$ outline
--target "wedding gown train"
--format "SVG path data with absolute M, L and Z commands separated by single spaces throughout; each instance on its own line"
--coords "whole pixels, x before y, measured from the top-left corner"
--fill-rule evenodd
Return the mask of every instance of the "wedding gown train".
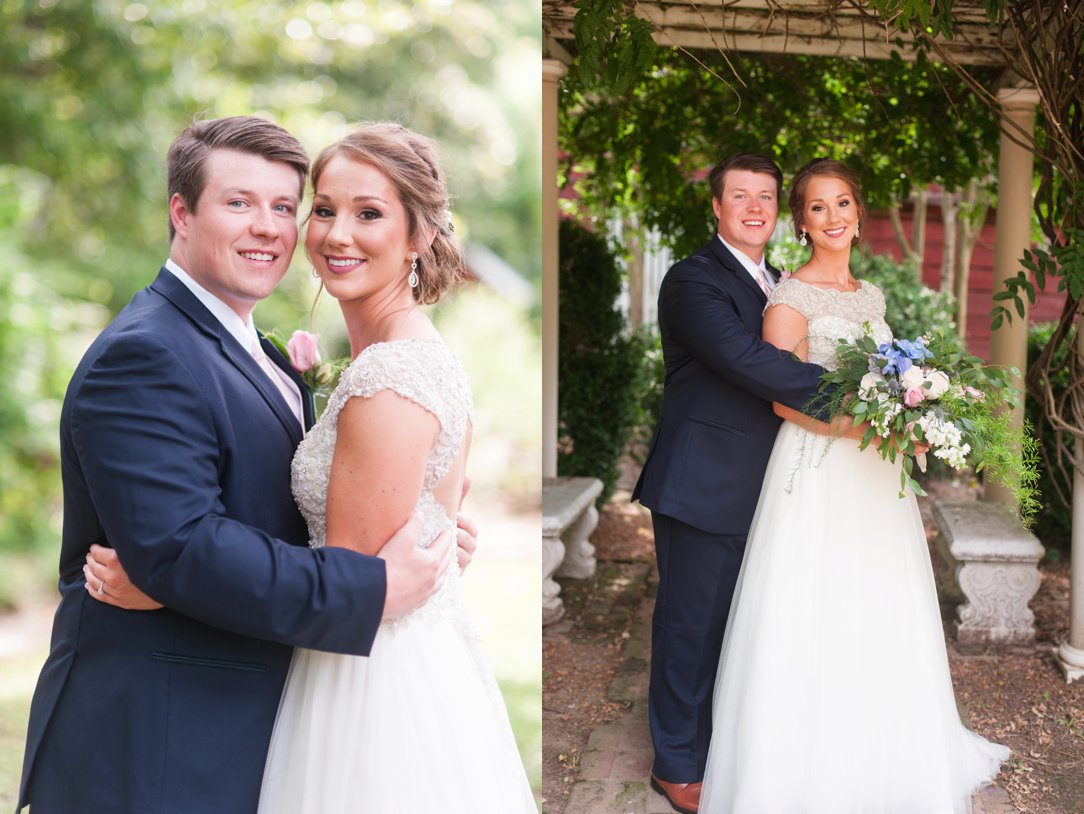
M 813 435 L 786 421 L 779 432 L 766 473 L 726 631 L 714 697 L 713 727 L 700 814 L 965 814 L 972 791 L 994 778 L 1010 751 L 966 729 L 960 721 L 953 694 L 936 591 L 924 530 L 913 493 L 900 499 L 899 465 L 884 461 L 873 448 L 860 452 L 856 441 Z M 768 303 L 794 306 L 810 321 L 810 360 L 831 367 L 837 338 L 858 338 L 868 323 L 879 342 L 890 340 L 881 292 L 867 282 L 853 293 L 826 291 L 791 279 L 778 285 Z
M 297 649 L 290 668 L 267 758 L 259 808 L 260 814 L 514 814 L 537 811 L 494 675 L 461 600 L 458 569 L 452 567 L 435 595 L 419 610 L 381 624 L 368 658 Z M 323 546 L 326 534 L 326 496 L 339 412 L 351 397 L 366 397 L 387 388 L 433 412 L 442 429 L 426 465 L 425 485 L 417 504 L 425 519 L 424 541 L 431 542 L 442 529 L 454 533 L 455 524 L 431 493 L 456 458 L 471 420 L 471 397 L 467 377 L 455 356 L 438 341 L 410 340 L 373 345 L 363 351 L 344 373 L 320 420 L 299 447 L 293 463 L 293 492 L 309 525 L 312 546 Z

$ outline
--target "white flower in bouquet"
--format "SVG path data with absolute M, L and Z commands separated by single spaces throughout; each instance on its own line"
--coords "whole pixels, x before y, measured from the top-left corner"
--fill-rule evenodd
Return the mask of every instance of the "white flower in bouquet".
M 880 386 L 884 384 L 886 380 L 882 375 L 876 372 L 869 372 L 864 375 L 859 384 L 859 397 L 865 401 L 869 402 L 878 398 Z M 885 396 L 886 399 L 888 394 L 880 394 Z
M 915 365 L 913 365 L 900 375 L 900 382 L 906 390 L 921 388 L 925 379 L 923 369 Z
M 941 419 L 932 412 L 928 412 L 916 422 L 922 428 L 924 436 L 934 449 L 934 456 L 944 461 L 958 471 L 967 465 L 967 456 L 971 449 L 970 445 L 964 442 L 962 432 L 958 426 L 953 422 Z
M 933 370 L 923 381 L 923 386 L 927 391 L 927 399 L 934 400 L 938 399 L 946 393 L 950 386 L 950 380 L 947 374 L 938 370 Z

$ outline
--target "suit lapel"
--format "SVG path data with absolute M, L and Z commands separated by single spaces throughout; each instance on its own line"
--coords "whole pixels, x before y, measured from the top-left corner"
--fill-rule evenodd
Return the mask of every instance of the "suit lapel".
M 288 359 L 284 357 L 280 350 L 261 333 L 260 340 L 262 348 L 275 365 L 286 373 L 298 388 L 301 395 L 303 410 L 303 417 L 306 431 L 310 430 L 315 421 L 315 411 L 312 393 L 301 376 Z
M 736 257 L 728 250 L 716 236 L 709 245 L 709 249 L 714 256 L 726 271 L 734 275 L 737 279 L 738 283 L 753 291 L 761 302 L 766 302 L 767 299 L 762 289 Z
M 150 288 L 168 300 L 188 317 L 201 332 L 217 342 L 222 355 L 249 381 L 273 412 L 289 434 L 295 445 L 302 440 L 302 428 L 276 386 L 271 382 L 247 349 L 242 346 L 180 280 L 163 267 Z M 303 404 L 309 396 L 302 382 L 298 387 L 303 391 Z M 271 345 L 266 339 L 260 339 L 265 350 Z M 271 358 L 281 361 L 281 355 L 276 350 Z M 306 408 L 305 414 L 307 423 L 310 415 Z

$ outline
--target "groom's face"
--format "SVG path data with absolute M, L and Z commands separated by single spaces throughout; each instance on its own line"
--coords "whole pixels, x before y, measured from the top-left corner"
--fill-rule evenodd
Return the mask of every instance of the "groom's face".
M 248 317 L 256 303 L 270 295 L 288 268 L 298 239 L 297 214 L 299 203 L 299 179 L 297 170 L 286 163 L 268 161 L 263 157 L 230 149 L 218 149 L 211 152 L 204 165 L 206 183 L 194 209 L 177 194 L 169 204 L 176 233 L 171 249 L 171 258 L 200 284 L 228 305 L 244 319 Z
M 753 260 L 759 262 L 763 255 L 764 249 L 775 228 L 778 209 L 776 178 L 769 174 L 733 169 L 726 172 L 721 198 L 713 198 L 713 209 L 718 222 L 718 232 L 727 243 L 743 252 Z

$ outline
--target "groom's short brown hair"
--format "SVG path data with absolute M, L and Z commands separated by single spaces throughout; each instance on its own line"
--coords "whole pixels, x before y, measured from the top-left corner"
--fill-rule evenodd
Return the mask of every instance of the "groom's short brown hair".
M 309 159 L 300 143 L 285 129 L 262 118 L 251 116 L 239 116 L 195 122 L 181 133 L 172 144 L 167 155 L 167 200 L 172 200 L 173 194 L 179 194 L 194 213 L 206 182 L 204 170 L 207 158 L 213 149 L 231 149 L 259 156 L 269 161 L 287 163 L 299 173 L 299 199 L 303 196 L 305 180 L 309 169 Z M 170 243 L 176 233 L 171 218 L 169 224 Z
M 781 200 L 783 177 L 782 172 L 778 165 L 771 159 L 761 154 L 751 153 L 740 153 L 725 157 L 713 167 L 710 173 L 710 182 L 713 198 L 721 200 L 724 186 L 726 173 L 732 170 L 742 170 L 774 176 L 776 183 L 777 201 Z

